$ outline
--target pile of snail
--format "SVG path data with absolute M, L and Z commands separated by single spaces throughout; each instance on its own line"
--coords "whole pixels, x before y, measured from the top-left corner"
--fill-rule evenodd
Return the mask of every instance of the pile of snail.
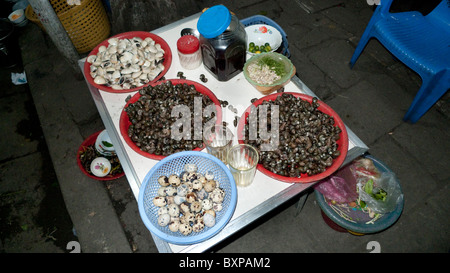
M 194 98 L 201 97 L 202 101 L 202 110 L 214 103 L 209 97 L 197 91 L 194 85 L 184 83 L 174 84 L 169 80 L 153 87 L 147 86 L 139 90 L 140 97 L 136 102 L 128 104 L 124 109 L 128 116 L 131 123 L 128 129 L 128 136 L 141 150 L 150 154 L 166 156 L 177 152 L 188 151 L 204 146 L 201 137 L 198 141 L 194 136 L 194 115 L 191 119 L 191 138 L 182 138 L 178 140 L 172 137 L 171 127 L 180 118 L 172 115 L 172 109 L 176 106 L 181 105 L 189 107 L 190 113 L 194 114 Z M 208 122 L 215 122 L 215 111 L 209 115 L 205 114 L 201 117 L 203 126 Z
M 258 110 L 261 105 L 278 105 L 279 115 L 279 145 L 272 150 L 266 151 L 261 150 L 261 145 L 268 142 L 262 140 L 259 136 L 255 139 L 244 138 L 244 143 L 254 146 L 260 152 L 260 159 L 259 163 L 266 169 L 278 175 L 289 177 L 301 177 L 306 174 L 309 176 L 324 172 L 327 168 L 333 164 L 333 159 L 337 158 L 340 154 L 338 147 L 337 141 L 340 137 L 341 129 L 336 125 L 333 117 L 318 110 L 319 104 L 317 98 L 313 98 L 311 103 L 305 100 L 296 97 L 291 94 L 284 93 L 272 101 L 265 101 L 254 109 Z M 271 107 L 267 107 L 267 122 L 270 132 L 271 120 Z M 249 128 L 248 119 L 244 127 L 244 136 L 249 136 Z

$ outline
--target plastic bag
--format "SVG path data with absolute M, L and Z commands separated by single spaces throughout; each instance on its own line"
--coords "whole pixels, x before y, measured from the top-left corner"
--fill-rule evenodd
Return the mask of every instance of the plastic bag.
M 377 213 L 388 213 L 395 210 L 398 202 L 403 198 L 403 194 L 401 192 L 400 185 L 398 184 L 394 173 L 390 172 L 382 172 L 379 177 L 375 177 L 368 175 L 360 175 L 357 179 L 357 184 L 359 195 L 360 200 L 364 201 L 368 207 L 372 210 Z
M 355 168 L 354 169 L 354 176 L 357 177 L 363 177 L 375 179 L 379 178 L 381 174 L 379 170 L 376 167 L 371 159 L 367 158 L 359 158 L 353 162 Z
M 25 72 L 21 73 L 11 73 L 11 79 L 13 84 L 18 85 L 19 85 L 27 83 L 27 80 Z
M 354 166 L 350 165 L 340 170 L 333 175 L 329 178 L 315 185 L 313 189 L 317 190 L 327 198 L 327 199 L 332 200 L 338 203 L 345 203 L 354 202 L 358 198 L 358 194 L 356 190 L 356 186 L 357 182 L 353 174 L 354 170 Z

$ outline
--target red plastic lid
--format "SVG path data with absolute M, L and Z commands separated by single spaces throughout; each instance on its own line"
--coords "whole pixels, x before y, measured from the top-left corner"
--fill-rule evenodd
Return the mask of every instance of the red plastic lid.
M 183 54 L 191 54 L 195 52 L 199 49 L 199 41 L 195 36 L 191 35 L 184 35 L 178 39 L 177 44 L 178 51 Z

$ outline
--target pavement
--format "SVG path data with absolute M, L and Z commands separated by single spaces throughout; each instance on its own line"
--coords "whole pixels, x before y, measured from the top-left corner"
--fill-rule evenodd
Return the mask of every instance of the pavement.
M 322 219 L 320 207 L 313 193 L 309 195 L 301 212 L 297 215 L 296 199 L 291 201 L 263 217 L 211 251 L 221 253 L 245 252 L 256 253 L 288 252 L 303 253 L 366 253 L 370 251 L 369 242 L 378 241 L 381 252 L 435 252 L 448 253 L 450 249 L 449 223 L 450 139 L 450 105 L 448 93 L 415 124 L 404 123 L 402 119 L 421 83 L 419 76 L 394 58 L 375 40 L 370 42 L 352 70 L 348 64 L 357 43 L 373 12 L 373 7 L 363 1 L 342 0 L 300 1 L 246 1 L 231 1 L 226 4 L 240 19 L 256 14 L 262 14 L 274 20 L 287 32 L 292 61 L 297 69 L 297 75 L 320 98 L 337 112 L 346 124 L 370 149 L 370 154 L 382 161 L 395 172 L 400 182 L 405 200 L 403 212 L 397 221 L 389 228 L 378 233 L 360 236 L 334 230 Z M 1 70 L 0 115 L 1 140 L 0 173 L 0 252 L 40 252 L 51 253 L 77 251 L 88 253 L 157 253 L 156 248 L 138 213 L 137 203 L 125 177 L 107 182 L 93 180 L 82 173 L 76 163 L 77 151 L 83 140 L 104 127 L 84 79 L 80 80 L 53 44 L 50 38 L 35 25 L 30 22 L 18 31 L 22 60 L 16 67 Z M 28 83 L 24 85 L 11 84 L 10 72 L 18 73 L 25 71 Z M 199 11 L 220 1 L 200 1 Z

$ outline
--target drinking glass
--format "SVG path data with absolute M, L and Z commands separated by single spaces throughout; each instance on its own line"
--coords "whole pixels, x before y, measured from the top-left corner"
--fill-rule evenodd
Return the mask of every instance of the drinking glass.
M 235 180 L 236 186 L 244 187 L 248 186 L 253 182 L 256 171 L 256 169 L 259 159 L 259 155 L 257 150 L 253 147 L 249 145 L 245 144 L 239 144 L 232 147 L 228 152 L 227 161 L 231 172 Z
M 227 154 L 228 150 L 231 146 L 234 136 L 230 129 L 225 126 L 221 124 L 221 125 L 216 124 L 205 128 L 203 135 L 203 142 L 205 143 L 208 153 L 216 157 L 221 160 L 225 164 L 227 164 Z

